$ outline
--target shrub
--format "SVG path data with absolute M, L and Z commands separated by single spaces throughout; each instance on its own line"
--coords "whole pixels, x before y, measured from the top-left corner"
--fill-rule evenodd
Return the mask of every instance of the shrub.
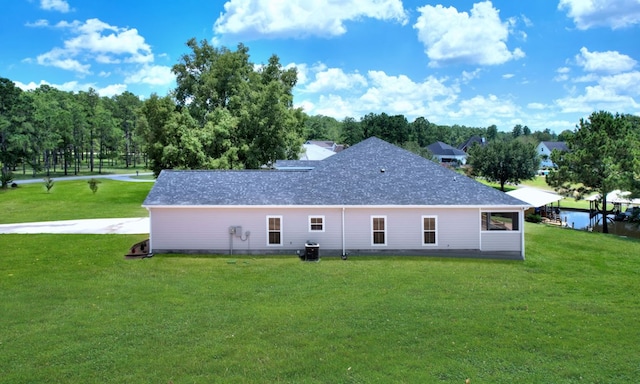
M 53 179 L 49 177 L 46 177 L 42 180 L 44 180 L 44 185 L 47 191 L 48 194 L 52 188 L 54 184 L 54 180 Z
M 3 189 L 7 189 L 10 184 L 12 183 L 13 179 L 13 174 L 11 171 L 7 171 L 3 170 L 0 176 L 0 187 Z
M 525 221 L 534 223 L 538 223 L 542 222 L 542 219 L 541 215 L 535 214 L 527 214 L 525 217 Z
M 97 192 L 98 188 L 98 184 L 102 182 L 94 178 L 93 178 L 88 181 L 89 186 L 91 190 L 94 194 Z

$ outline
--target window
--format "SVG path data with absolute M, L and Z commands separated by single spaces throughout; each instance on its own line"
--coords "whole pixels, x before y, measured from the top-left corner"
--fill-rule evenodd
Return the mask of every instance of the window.
M 437 245 L 437 233 L 436 216 L 422 216 L 423 241 L 423 245 Z
M 386 216 L 372 216 L 372 245 L 386 245 Z
M 267 216 L 267 233 L 268 245 L 282 245 L 282 216 Z
M 518 212 L 482 212 L 482 231 L 495 231 L 499 230 L 504 231 L 519 231 L 519 217 Z
M 324 216 L 309 216 L 309 232 L 324 232 Z

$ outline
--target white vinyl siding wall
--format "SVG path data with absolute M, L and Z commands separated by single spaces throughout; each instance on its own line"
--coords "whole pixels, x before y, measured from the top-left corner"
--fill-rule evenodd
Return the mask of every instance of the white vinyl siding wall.
M 239 208 L 156 208 L 150 207 L 152 249 L 162 251 L 215 251 L 224 253 L 233 248 L 233 252 L 251 251 L 255 252 L 279 250 L 286 253 L 304 248 L 306 241 L 319 243 L 321 254 L 324 250 L 343 251 L 342 208 L 307 207 L 303 208 L 273 207 Z M 347 207 L 344 211 L 344 250 L 414 250 L 418 251 L 445 250 L 521 251 L 521 231 L 480 231 L 481 211 L 477 208 L 395 208 Z M 277 216 L 282 218 L 281 222 L 282 246 L 268 246 L 267 216 Z M 385 236 L 386 246 L 372 246 L 371 218 L 375 217 L 385 216 Z M 425 217 L 436 217 L 437 233 L 436 244 L 424 244 L 423 218 Z M 309 231 L 309 217 L 323 217 L 323 231 Z M 242 237 L 229 235 L 229 226 L 242 226 Z M 522 228 L 522 213 L 520 212 L 520 228 Z

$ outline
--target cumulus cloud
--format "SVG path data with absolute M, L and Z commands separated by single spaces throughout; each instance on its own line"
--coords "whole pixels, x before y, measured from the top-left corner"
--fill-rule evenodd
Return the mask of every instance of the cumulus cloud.
M 77 81 L 71 81 L 60 84 L 53 84 L 43 80 L 38 83 L 32 82 L 25 84 L 18 81 L 14 81 L 15 85 L 25 91 L 33 90 L 43 85 L 48 85 L 59 90 L 67 92 L 72 92 L 87 91 L 92 87 L 101 96 L 111 97 L 122 93 L 127 90 L 127 86 L 123 84 L 114 84 L 103 87 L 99 87 L 94 83 L 81 83 Z
M 40 0 L 40 7 L 44 10 L 56 11 L 64 13 L 70 12 L 71 10 L 70 6 L 66 0 Z
M 614 74 L 628 71 L 633 69 L 636 65 L 637 61 L 628 56 L 615 51 L 595 52 L 591 52 L 585 47 L 580 48 L 580 54 L 576 55 L 576 61 L 586 72 L 604 72 Z
M 55 25 L 55 28 L 66 30 L 73 36 L 64 41 L 63 47 L 57 47 L 37 57 L 37 62 L 42 65 L 52 66 L 82 74 L 90 74 L 91 60 L 103 64 L 131 63 L 144 64 L 152 62 L 154 58 L 151 48 L 139 34 L 137 30 L 112 26 L 97 19 L 90 19 L 85 22 L 76 21 L 70 22 L 62 21 Z M 41 27 L 49 24 L 40 23 Z
M 125 83 L 140 83 L 152 85 L 168 85 L 175 81 L 175 75 L 171 71 L 171 67 L 156 65 L 145 65 L 139 70 L 131 74 L 125 78 Z
M 397 21 L 403 24 L 407 23 L 407 15 L 400 0 L 346 0 L 339 2 L 328 2 L 320 0 L 295 0 L 283 1 L 261 0 L 229 0 L 224 5 L 225 12 L 221 14 L 214 24 L 214 32 L 218 35 L 234 35 L 250 39 L 258 37 L 302 37 L 310 35 L 328 37 L 339 36 L 346 32 L 345 22 L 368 18 Z
M 598 84 L 584 87 L 584 93 L 580 94 L 574 93 L 564 98 L 558 99 L 554 102 L 561 108 L 562 112 L 573 113 L 578 112 L 586 114 L 593 112 L 595 110 L 605 110 L 628 113 L 634 113 L 638 114 L 640 111 L 640 105 L 636 100 L 640 95 L 640 90 L 636 85 L 640 80 L 640 72 L 636 71 L 602 77 L 598 79 Z
M 320 93 L 318 92 L 329 92 L 341 90 L 348 90 L 367 86 L 367 81 L 365 77 L 358 73 L 345 73 L 341 68 L 328 68 L 316 73 L 314 78 L 303 90 L 306 92 Z
M 310 81 L 307 86 L 298 88 L 296 94 L 297 104 L 305 109 L 306 113 L 327 115 L 340 119 L 348 116 L 359 117 L 373 111 L 383 111 L 390 114 L 403 114 L 409 117 L 426 116 L 433 117 L 439 114 L 444 114 L 447 108 L 455 101 L 460 90 L 457 82 L 448 83 L 448 79 L 431 76 L 420 82 L 415 81 L 404 75 L 389 75 L 383 71 L 370 70 L 365 75 L 357 72 L 347 73 L 339 69 L 326 67 L 320 63 L 307 68 Z
M 450 64 L 461 63 L 479 65 L 496 65 L 524 57 L 525 53 L 519 48 L 510 51 L 506 43 L 510 34 L 514 21 L 501 22 L 499 15 L 499 11 L 495 9 L 490 1 L 486 1 L 474 4 L 470 12 L 458 12 L 457 8 L 438 5 L 434 6 L 428 5 L 418 8 L 420 15 L 414 27 L 418 32 L 418 37 L 425 47 L 425 52 L 430 60 L 429 66 L 435 67 Z
M 578 29 L 584 30 L 596 27 L 608 27 L 612 29 L 617 29 L 631 26 L 640 23 L 640 2 L 636 0 L 560 0 L 558 7 L 559 10 L 565 10 L 570 18 L 572 18 L 575 24 Z

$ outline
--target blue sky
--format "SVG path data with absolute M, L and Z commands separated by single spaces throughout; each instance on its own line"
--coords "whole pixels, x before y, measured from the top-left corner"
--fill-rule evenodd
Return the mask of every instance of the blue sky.
M 167 94 L 176 84 L 171 68 L 187 50 L 185 42 L 192 37 L 234 49 L 240 41 L 249 47 L 252 63 L 266 63 L 272 54 L 278 55 L 284 66 L 296 65 L 299 74 L 293 102 L 311 115 L 321 114 L 337 118 L 360 117 L 368 113 L 403 114 L 411 121 L 420 115 L 437 124 L 485 127 L 495 123 L 501 131 L 509 131 L 518 123 L 536 130 L 550 129 L 556 132 L 574 128 L 580 118 L 599 110 L 640 115 L 640 0 L 435 1 L 419 0 L 199 0 L 164 2 L 145 0 L 13 0 L 5 3 L 0 18 L 0 77 L 9 78 L 25 90 L 45 83 L 66 91 L 79 91 L 93 87 L 104 97 L 128 91 L 144 97 Z

